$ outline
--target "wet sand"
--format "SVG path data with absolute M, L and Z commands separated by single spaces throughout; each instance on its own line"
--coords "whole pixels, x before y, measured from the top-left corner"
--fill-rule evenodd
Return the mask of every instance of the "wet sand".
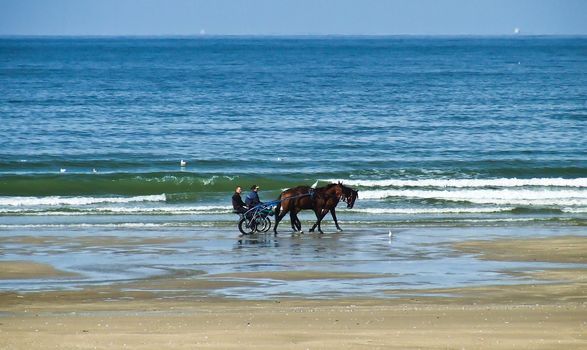
M 564 236 L 553 238 L 527 239 L 522 240 L 514 239 L 488 240 L 478 240 L 459 243 L 454 245 L 455 248 L 466 253 L 478 254 L 481 258 L 489 260 L 514 261 L 536 261 L 551 262 L 574 263 L 587 263 L 587 238 L 583 237 Z
M 517 285 L 474 286 L 463 288 L 411 291 L 411 297 L 401 297 L 406 291 L 389 289 L 388 294 L 397 298 L 378 298 L 314 300 L 289 298 L 264 301 L 246 301 L 212 297 L 205 293 L 206 288 L 215 288 L 226 283 L 236 283 L 212 276 L 206 281 L 195 281 L 172 276 L 71 291 L 0 294 L 0 349 L 125 349 L 244 349 L 540 349 L 587 349 L 587 271 L 582 268 L 574 268 L 510 272 L 528 277 L 529 283 Z M 578 247 L 585 247 L 587 238 L 568 236 L 544 239 L 479 241 L 454 244 L 455 249 L 487 259 L 585 263 Z M 303 271 L 286 275 L 282 278 L 337 278 L 336 272 L 331 276 L 310 272 L 305 277 Z M 174 295 L 172 291 L 180 288 L 182 283 L 203 292 L 185 297 Z M 6 278 L 6 269 L 1 269 L 0 278 Z
M 77 276 L 77 274 L 69 272 L 61 271 L 49 265 L 28 261 L 0 261 L 0 279 L 10 280 L 11 279 L 28 279 L 48 277 L 62 278 L 73 277 Z

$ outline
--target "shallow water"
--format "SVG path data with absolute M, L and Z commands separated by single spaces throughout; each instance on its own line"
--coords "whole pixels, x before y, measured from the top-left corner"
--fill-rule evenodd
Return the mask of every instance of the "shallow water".
M 31 221 L 60 222 L 52 216 L 135 216 L 164 215 L 174 221 L 173 215 L 193 215 L 193 220 L 230 212 L 230 196 L 236 186 L 261 185 L 263 200 L 272 200 L 285 188 L 342 180 L 361 192 L 354 221 L 440 221 L 453 225 L 473 219 L 494 220 L 542 219 L 569 220 L 583 225 L 587 217 L 587 105 L 586 37 L 408 37 L 305 37 L 115 38 L 0 38 L 0 224 Z
M 156 291 L 155 287 L 148 287 L 150 281 L 167 278 L 185 281 L 211 280 L 228 283 L 204 290 L 193 287 L 162 288 L 160 297 L 187 297 L 204 295 L 249 299 L 262 299 L 284 297 L 328 298 L 353 296 L 386 297 L 385 290 L 398 290 L 406 295 L 412 295 L 411 290 L 498 284 L 531 283 L 529 279 L 509 274 L 518 270 L 528 271 L 572 265 L 531 262 L 502 262 L 481 260 L 473 255 L 460 253 L 451 248 L 451 243 L 477 239 L 552 237 L 562 235 L 587 235 L 585 228 L 566 226 L 420 227 L 355 227 L 347 225 L 345 231 L 337 233 L 291 235 L 284 233 L 277 235 L 260 235 L 238 239 L 235 229 L 224 227 L 132 229 L 95 227 L 80 229 L 47 228 L 30 231 L 20 229 L 0 231 L 0 241 L 3 248 L 1 260 L 29 260 L 52 265 L 61 270 L 78 273 L 81 277 L 26 280 L 0 280 L 0 291 L 27 291 L 84 288 L 115 283 L 146 282 L 140 287 L 129 285 L 128 290 L 140 289 Z

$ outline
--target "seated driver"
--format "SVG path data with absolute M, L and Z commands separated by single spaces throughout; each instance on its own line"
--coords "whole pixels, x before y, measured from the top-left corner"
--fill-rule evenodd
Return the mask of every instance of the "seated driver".
M 262 204 L 264 204 L 260 201 L 258 193 L 259 187 L 260 186 L 254 185 L 251 188 L 251 192 L 247 195 L 245 201 L 246 205 L 248 208 L 252 208 L 257 205 Z
M 241 197 L 242 188 L 238 185 L 235 190 L 235 192 L 232 197 L 232 204 L 234 212 L 238 214 L 242 214 L 246 213 L 248 209 L 245 207 L 245 203 L 243 201 Z

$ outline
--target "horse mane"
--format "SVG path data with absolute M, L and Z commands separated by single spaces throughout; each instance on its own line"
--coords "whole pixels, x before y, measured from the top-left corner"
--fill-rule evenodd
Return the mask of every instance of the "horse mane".
M 314 188 L 316 189 L 314 190 L 320 192 L 318 193 L 323 193 L 330 190 L 334 187 L 340 184 L 332 183 L 331 183 L 321 187 Z

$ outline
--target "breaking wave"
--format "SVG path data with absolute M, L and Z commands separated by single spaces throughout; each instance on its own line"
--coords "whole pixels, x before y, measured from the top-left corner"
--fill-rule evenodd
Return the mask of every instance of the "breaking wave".
M 367 179 L 363 180 L 355 179 L 336 179 L 322 180 L 325 182 L 336 182 L 340 181 L 349 186 L 372 187 L 400 187 L 398 188 L 413 187 L 464 188 L 511 187 L 523 187 L 527 186 L 544 187 L 566 187 L 587 188 L 587 178 L 577 178 L 573 179 L 557 178 L 533 178 L 529 179 L 507 178 L 500 178 L 496 179 L 425 179 L 411 180 L 391 179 L 371 180 Z
M 111 203 L 124 203 L 147 202 L 166 202 L 166 197 L 164 193 L 160 195 L 126 197 L 66 197 L 58 196 L 36 197 L 0 197 L 0 206 L 13 207 L 21 207 L 25 206 L 29 207 L 34 206 L 80 206 Z

